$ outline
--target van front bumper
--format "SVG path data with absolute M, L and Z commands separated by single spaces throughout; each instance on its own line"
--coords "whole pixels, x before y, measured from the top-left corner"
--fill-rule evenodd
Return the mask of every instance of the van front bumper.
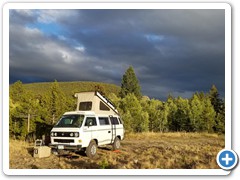
M 73 145 L 59 144 L 49 144 L 49 148 L 50 147 L 54 149 L 63 150 L 61 149 L 66 150 L 73 150 L 80 151 L 82 149 L 82 145 Z

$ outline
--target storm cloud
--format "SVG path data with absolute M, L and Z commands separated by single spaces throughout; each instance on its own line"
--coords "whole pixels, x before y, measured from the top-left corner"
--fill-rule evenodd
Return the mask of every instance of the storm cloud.
M 10 67 L 10 83 L 20 80 L 26 83 L 52 81 L 56 79 L 59 81 L 98 81 L 120 85 L 122 76 L 128 67 L 132 65 L 140 82 L 143 94 L 148 96 L 165 100 L 170 93 L 175 96 L 180 96 L 189 98 L 194 92 L 199 91 L 208 92 L 212 84 L 216 85 L 222 97 L 224 97 L 225 77 L 225 18 L 224 10 L 119 10 L 103 10 L 98 9 L 94 10 L 10 10 L 10 30 L 9 34 L 10 46 L 10 55 L 9 59 Z

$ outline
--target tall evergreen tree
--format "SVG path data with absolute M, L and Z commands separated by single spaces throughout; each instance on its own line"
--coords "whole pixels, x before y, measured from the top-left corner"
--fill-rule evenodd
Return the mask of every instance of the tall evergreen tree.
M 10 115 L 9 127 L 10 131 L 10 135 L 15 138 L 22 138 L 20 137 L 24 135 L 22 134 L 26 134 L 26 130 L 22 127 L 25 125 L 25 119 L 26 121 L 25 115 L 27 118 L 27 112 L 23 112 L 23 103 L 25 100 L 25 90 L 21 81 L 18 81 L 11 85 L 10 92 L 10 111 L 9 115 Z
M 174 98 L 170 95 L 169 95 L 167 100 L 165 104 L 165 105 L 168 110 L 167 118 L 168 120 L 168 127 L 169 131 L 177 131 L 179 124 L 178 125 L 178 120 L 176 118 L 177 107 L 175 103 Z
M 41 114 L 40 116 L 39 110 L 40 108 L 39 104 L 39 100 L 35 97 L 31 91 L 28 91 L 23 88 L 23 85 L 21 81 L 18 81 L 12 85 L 10 91 L 10 119 L 9 123 L 10 129 L 10 135 L 15 138 L 25 138 L 26 135 L 31 132 L 35 131 L 36 125 L 35 127 L 35 122 L 40 119 Z
M 135 74 L 134 70 L 132 66 L 130 66 L 125 73 L 122 78 L 121 87 L 120 96 L 123 98 L 129 94 L 129 93 L 133 93 L 139 100 L 142 96 L 141 93 L 141 89 L 139 83 L 139 82 Z
M 212 106 L 213 104 L 214 109 L 217 114 L 221 112 L 222 112 L 223 108 L 224 110 L 224 105 L 223 101 L 219 96 L 218 90 L 215 85 L 212 85 L 212 86 L 209 93 L 209 97 L 211 101 Z
M 225 106 L 224 102 L 219 96 L 218 90 L 215 85 L 212 85 L 212 86 L 209 93 L 209 97 L 212 105 L 213 105 L 215 112 L 215 124 L 213 128 L 215 132 L 224 133 L 225 131 Z
M 225 133 L 225 114 L 224 109 L 222 113 L 218 113 L 215 119 L 215 124 L 213 128 L 215 132 L 221 133 Z
M 11 99 L 13 103 L 18 102 L 20 102 L 22 100 L 23 96 L 23 95 L 25 92 L 25 90 L 21 81 L 18 81 L 13 84 L 11 86 L 9 93 Z
M 19 122 L 16 117 L 17 117 L 18 112 L 17 111 L 19 104 L 20 106 L 19 102 L 15 103 L 13 103 L 13 101 L 11 97 L 9 99 L 9 106 L 10 110 L 9 115 L 9 129 L 10 137 L 14 137 L 12 138 L 16 139 L 17 134 L 20 134 Z

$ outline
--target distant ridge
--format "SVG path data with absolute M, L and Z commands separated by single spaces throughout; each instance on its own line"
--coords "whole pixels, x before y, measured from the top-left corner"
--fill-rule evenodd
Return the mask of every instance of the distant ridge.
M 104 83 L 100 82 L 82 81 L 74 81 L 72 82 L 58 82 L 59 86 L 64 93 L 69 96 L 71 96 L 75 94 L 73 93 L 79 92 L 90 91 L 94 91 L 96 86 L 98 86 L 102 88 L 106 95 L 113 93 L 118 94 L 120 90 L 120 87 L 114 84 Z M 25 84 L 23 83 L 24 88 L 29 91 L 31 91 L 35 94 L 44 94 L 48 91 L 50 90 L 51 86 L 54 82 L 42 82 L 40 83 L 27 83 Z M 11 84 L 10 87 L 11 89 Z

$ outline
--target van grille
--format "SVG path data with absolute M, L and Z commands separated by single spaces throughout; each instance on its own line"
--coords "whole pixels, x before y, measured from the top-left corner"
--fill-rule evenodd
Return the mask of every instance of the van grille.
M 70 137 L 70 133 L 72 132 L 55 132 L 57 133 L 57 137 Z
M 74 143 L 74 140 L 72 139 L 54 139 L 54 142 L 63 143 Z

